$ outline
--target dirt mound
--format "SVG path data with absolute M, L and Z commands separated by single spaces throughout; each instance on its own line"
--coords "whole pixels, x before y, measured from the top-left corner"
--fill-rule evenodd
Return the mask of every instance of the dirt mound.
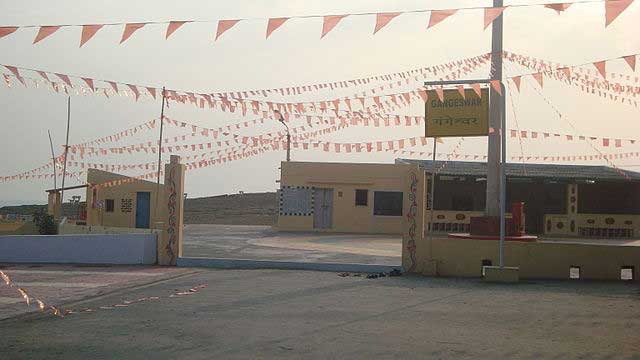
M 275 192 L 268 192 L 266 193 L 251 193 L 227 195 L 189 199 L 185 200 L 185 223 L 190 224 L 221 224 L 244 225 L 274 225 L 277 218 L 277 201 Z

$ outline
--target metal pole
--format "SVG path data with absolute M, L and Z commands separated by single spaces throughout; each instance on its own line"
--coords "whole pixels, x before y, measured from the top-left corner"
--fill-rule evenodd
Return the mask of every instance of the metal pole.
M 496 136 L 489 136 L 488 141 L 487 179 L 486 186 L 486 216 L 499 216 L 499 211 L 500 151 L 500 139 Z M 492 35 L 491 80 L 502 80 L 502 63 L 503 41 L 503 15 L 496 17 L 492 24 Z M 501 105 L 500 95 L 492 88 L 490 88 L 490 107 L 489 126 L 499 133 L 501 126 L 501 112 L 504 111 Z M 493 0 L 493 7 L 503 7 L 503 0 Z
M 160 126 L 158 146 L 158 160 L 157 177 L 156 196 L 154 210 L 154 219 L 157 223 L 157 210 L 159 207 L 160 180 L 161 171 L 162 151 L 161 153 L 162 145 L 163 127 L 164 119 L 165 97 L 165 86 L 162 89 L 161 111 L 160 122 Z
M 63 174 L 61 188 L 61 198 L 60 200 L 61 218 L 65 217 L 64 216 L 64 211 L 63 207 L 64 201 L 64 192 L 66 173 L 67 162 L 69 137 L 70 121 L 70 96 L 68 97 L 67 116 L 66 141 L 65 142 L 64 157 Z
M 428 229 L 429 254 L 429 258 L 432 259 L 432 251 L 433 227 L 434 222 L 435 202 L 435 194 L 436 172 L 436 160 L 437 142 L 435 137 L 433 138 L 434 144 L 433 143 L 432 166 L 431 186 L 430 193 L 430 217 Z
M 51 151 L 53 166 L 53 173 L 54 187 L 52 188 L 56 189 L 57 187 L 57 177 L 56 164 L 56 160 L 53 146 L 50 130 L 48 130 L 48 135 L 50 142 Z
M 500 229 L 499 252 L 499 267 L 504 267 L 505 228 L 506 196 L 506 160 L 506 111 L 504 111 L 506 104 L 506 87 L 501 82 L 502 91 L 501 102 L 501 106 L 503 110 L 501 113 L 501 155 L 500 178 Z
M 291 143 L 291 139 L 288 127 L 287 128 L 287 148 L 286 161 L 289 162 L 290 160 L 290 155 Z

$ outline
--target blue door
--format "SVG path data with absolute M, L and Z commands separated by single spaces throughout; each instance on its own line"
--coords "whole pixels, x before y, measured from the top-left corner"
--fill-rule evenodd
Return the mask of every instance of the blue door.
M 149 228 L 150 222 L 150 192 L 137 192 L 136 207 L 136 228 Z

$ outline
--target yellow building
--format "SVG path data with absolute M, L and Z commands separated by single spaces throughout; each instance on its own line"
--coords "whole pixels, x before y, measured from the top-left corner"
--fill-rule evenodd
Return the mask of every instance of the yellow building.
M 118 183 L 118 181 L 130 179 L 129 177 L 95 169 L 88 169 L 87 182 L 98 186 L 88 187 L 86 196 L 87 212 L 86 220 L 88 226 L 96 226 L 130 228 L 156 228 L 162 220 L 164 215 L 155 200 L 164 202 L 164 184 L 159 184 L 160 198 L 157 197 L 158 185 L 154 182 L 139 180 Z M 113 183 L 112 187 L 99 185 Z
M 406 172 L 412 167 L 408 165 L 298 162 L 283 162 L 281 166 L 281 185 L 279 193 L 280 204 L 279 208 L 278 225 L 279 230 L 288 231 L 316 231 L 397 234 L 402 233 L 403 213 L 403 203 L 407 197 L 404 184 Z
M 282 162 L 278 229 L 284 231 L 315 231 L 396 234 L 402 234 L 402 204 L 408 195 L 405 180 L 407 170 L 419 166 L 429 180 L 434 166 L 437 172 L 435 193 L 434 230 L 438 232 L 469 232 L 471 217 L 483 216 L 485 204 L 486 163 L 474 162 L 438 162 L 398 159 L 395 164 Z M 623 177 L 614 169 L 602 166 L 584 166 L 525 164 L 507 164 L 507 203 L 524 202 L 526 232 L 530 234 L 567 236 L 628 238 L 640 235 L 640 173 L 626 172 L 627 177 Z M 427 212 L 426 227 L 430 227 L 431 214 Z

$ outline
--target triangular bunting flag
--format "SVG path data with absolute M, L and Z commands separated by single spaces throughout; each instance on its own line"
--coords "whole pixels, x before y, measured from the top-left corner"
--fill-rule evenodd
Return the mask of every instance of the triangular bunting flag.
M 501 15 L 505 8 L 506 7 L 491 7 L 489 8 L 485 8 L 484 11 L 484 29 L 486 29 L 497 17 Z
M 60 26 L 41 26 L 33 42 L 33 44 L 35 44 L 49 36 L 56 32 L 56 31 L 60 29 Z
M 241 20 L 219 20 L 218 23 L 215 39 L 216 40 L 225 32 L 231 28 Z
M 121 44 L 125 41 L 136 31 L 146 25 L 144 24 L 146 23 L 128 23 L 130 24 L 125 24 L 125 26 L 120 43 Z
M 543 74 L 541 73 L 536 73 L 532 74 L 533 78 L 538 82 L 541 87 L 543 87 Z
M 503 95 L 502 90 L 501 81 L 499 80 L 491 80 L 490 83 L 491 87 L 501 96 Z
M 605 27 L 609 25 L 634 1 L 632 0 L 605 0 Z
M 117 92 L 118 94 L 118 90 L 117 83 L 109 81 L 107 81 L 111 86 L 116 94 Z
M 4 67 L 8 69 L 16 78 L 21 78 L 21 76 L 18 69 L 14 66 L 4 65 Z
M 4 65 L 7 69 L 11 71 L 18 80 L 19 81 L 26 87 L 27 86 L 26 83 L 22 77 L 19 73 L 17 67 L 12 66 Z
M 521 77 L 522 76 L 516 76 L 511 78 L 515 85 L 518 92 L 520 91 Z
M 104 25 L 83 25 L 79 47 L 81 47 L 95 35 Z
M 436 87 L 435 90 L 436 93 L 440 101 L 440 102 L 444 102 L 444 91 L 442 87 Z
M 155 100 L 156 98 L 156 89 L 151 87 L 146 87 L 147 90 L 151 95 Z
M 37 73 L 47 81 L 50 82 L 50 80 L 45 72 L 41 71 L 37 71 Z
M 270 18 L 268 21 L 266 32 L 266 38 L 268 39 L 271 34 L 277 29 L 285 23 L 289 18 L 285 17 L 280 17 L 282 18 Z
M 636 55 L 630 55 L 628 56 L 624 56 L 623 58 L 628 64 L 631 67 L 632 71 L 635 71 L 636 59 Z
M 375 34 L 388 24 L 391 20 L 400 15 L 402 13 L 396 12 L 394 13 L 380 13 L 376 14 L 376 21 L 375 28 L 373 34 Z
M 126 85 L 131 89 L 131 90 L 134 94 L 136 102 L 137 101 L 139 97 L 139 91 L 136 86 L 129 84 Z
M 11 34 L 17 30 L 19 28 L 17 27 L 0 27 L 0 38 L 4 37 Z
M 62 81 L 70 87 L 73 87 L 69 77 L 67 75 L 63 74 L 55 73 L 55 75 L 59 77 Z
M 601 75 L 602 75 L 602 77 L 606 79 L 606 68 L 605 70 L 606 65 L 606 61 L 600 61 L 598 62 L 594 62 L 593 64 Z
M 482 94 L 481 89 L 481 85 L 478 83 L 475 83 L 471 84 L 471 86 L 474 91 L 479 98 L 481 98 Z
M 427 28 L 430 28 L 441 22 L 447 18 L 448 17 L 454 15 L 457 11 L 457 9 L 449 9 L 445 10 L 435 10 L 431 11 L 429 22 Z
M 186 21 L 171 21 L 168 25 L 166 33 L 165 39 L 167 39 L 177 30 L 183 25 L 188 22 Z
M 421 98 L 422 98 L 423 102 L 425 102 L 425 104 L 428 98 L 427 92 L 424 90 L 418 90 L 418 93 Z
M 556 3 L 554 4 L 545 4 L 544 7 L 547 8 L 555 10 L 557 13 L 558 14 L 559 14 L 569 8 L 572 4 L 573 3 Z
M 331 15 L 327 16 L 324 16 L 323 20 L 323 24 L 321 36 L 321 39 L 337 25 L 343 18 L 347 16 L 348 15 Z
M 89 78 L 81 78 L 87 85 L 91 90 L 93 93 L 95 90 L 93 79 Z
M 465 90 L 463 85 L 457 85 L 457 89 L 459 93 L 462 97 L 463 99 L 467 98 L 465 96 Z
M 558 69 L 561 70 L 567 78 L 569 80 L 571 80 L 571 72 L 570 68 L 566 67 Z

